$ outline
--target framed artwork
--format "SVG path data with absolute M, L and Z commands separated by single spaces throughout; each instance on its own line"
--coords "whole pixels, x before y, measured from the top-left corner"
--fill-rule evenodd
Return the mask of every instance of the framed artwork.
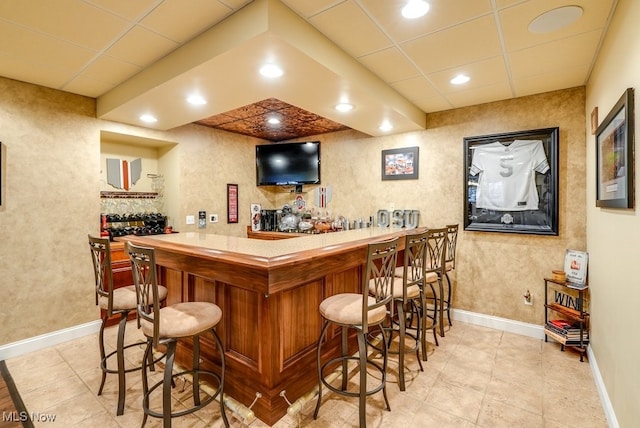
M 227 184 L 227 223 L 238 223 L 238 184 Z
M 418 179 L 419 163 L 419 147 L 404 148 L 385 150 L 382 151 L 381 176 L 382 180 L 393 180 L 414 179 Z
M 634 179 L 633 160 L 634 146 L 634 89 L 628 88 L 596 130 L 596 206 L 607 208 L 634 208 L 634 195 L 633 191 Z
M 545 235 L 558 235 L 558 154 L 559 128 L 556 127 L 464 138 L 464 229 L 469 231 L 500 232 Z

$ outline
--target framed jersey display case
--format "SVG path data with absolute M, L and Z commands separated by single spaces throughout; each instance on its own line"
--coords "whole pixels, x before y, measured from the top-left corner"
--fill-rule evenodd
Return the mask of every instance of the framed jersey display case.
M 559 128 L 549 128 L 464 138 L 464 230 L 550 235 L 558 235 L 558 152 Z

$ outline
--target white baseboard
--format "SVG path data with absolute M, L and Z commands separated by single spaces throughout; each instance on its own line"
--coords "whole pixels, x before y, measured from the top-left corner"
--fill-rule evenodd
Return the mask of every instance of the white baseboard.
M 504 331 L 511 333 L 518 334 L 539 339 L 544 339 L 544 330 L 543 326 L 487 315 L 458 309 L 452 309 L 452 319 L 467 323 Z
M 5 360 L 9 358 L 15 357 L 56 345 L 64 342 L 86 336 L 98 332 L 101 324 L 101 320 L 98 320 L 75 326 L 15 342 L 0 346 L 0 360 Z
M 587 349 L 587 353 L 588 359 L 597 389 L 609 427 L 612 428 L 620 428 L 611 402 L 599 370 L 596 359 L 591 347 L 590 345 Z
M 486 327 L 531 337 L 540 339 L 544 339 L 544 327 L 540 325 L 531 324 L 493 316 L 456 309 L 452 309 L 452 319 L 474 325 Z M 590 367 L 609 427 L 614 428 L 619 428 L 619 426 L 614 410 L 599 370 L 594 353 L 590 344 L 587 348 L 587 355 Z

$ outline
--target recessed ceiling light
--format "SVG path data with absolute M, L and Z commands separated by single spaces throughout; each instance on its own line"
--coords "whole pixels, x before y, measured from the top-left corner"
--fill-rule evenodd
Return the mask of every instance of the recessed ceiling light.
M 460 85 L 466 83 L 470 81 L 470 77 L 466 75 L 462 74 L 460 74 L 450 80 L 450 84 L 451 83 L 455 85 Z
M 193 105 L 202 105 L 207 104 L 207 102 L 205 98 L 200 95 L 191 95 L 187 98 L 187 102 Z
M 354 107 L 354 105 L 349 103 L 343 102 L 340 103 L 335 106 L 336 111 L 345 112 L 351 111 Z
M 272 117 L 268 119 L 267 122 L 272 125 L 277 125 L 281 123 L 280 119 L 276 117 Z
M 403 7 L 401 12 L 403 17 L 410 19 L 415 19 L 423 16 L 427 14 L 430 8 L 430 4 L 423 0 L 408 0 L 407 4 Z
M 262 75 L 266 77 L 273 78 L 279 77 L 283 75 L 283 70 L 278 66 L 274 64 L 270 63 L 271 64 L 266 64 L 261 67 L 259 71 Z
M 380 126 L 379 127 L 380 130 L 384 132 L 390 131 L 393 127 L 392 125 L 388 120 L 384 120 Z
M 550 10 L 540 15 L 530 22 L 528 29 L 529 31 L 535 33 L 547 33 L 555 31 L 568 26 L 578 20 L 583 14 L 583 9 L 578 6 L 566 6 Z
M 144 114 L 140 116 L 140 120 L 141 120 L 146 123 L 153 123 L 157 122 L 157 118 L 156 118 L 150 114 Z

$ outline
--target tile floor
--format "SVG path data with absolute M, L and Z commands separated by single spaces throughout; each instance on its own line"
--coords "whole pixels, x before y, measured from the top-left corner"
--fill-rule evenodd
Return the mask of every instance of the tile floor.
M 388 394 L 392 411 L 385 411 L 381 392 L 369 398 L 367 409 L 368 427 L 577 427 L 607 427 L 606 421 L 587 360 L 581 364 L 578 354 L 571 351 L 561 352 L 558 344 L 454 321 L 437 348 L 431 343 L 424 372 L 419 372 L 414 354 L 407 358 L 407 392 L 400 392 L 393 374 L 389 375 Z M 35 422 L 35 427 L 139 427 L 142 420 L 139 372 L 130 373 L 125 414 L 116 418 L 117 384 L 116 376 L 108 376 L 102 397 L 96 394 L 101 379 L 96 334 L 5 361 L 29 412 L 36 412 L 43 417 L 55 415 L 55 422 Z M 358 426 L 357 400 L 333 395 L 326 390 L 318 420 L 313 421 L 314 399 L 295 416 L 287 415 L 274 426 L 278 428 L 309 427 L 335 428 Z M 213 404 L 199 412 L 174 420 L 174 427 L 222 427 L 217 405 Z M 227 412 L 232 427 L 267 427 L 260 420 L 244 421 Z M 109 347 L 115 346 L 115 327 L 110 327 L 107 334 Z M 134 352 L 128 355 L 132 362 L 142 357 L 143 350 L 134 348 Z M 139 334 L 133 323 L 128 328 L 128 340 Z M 149 418 L 146 427 L 161 427 L 159 419 Z M 179 406 L 182 395 L 176 391 L 175 402 Z M 398 367 L 391 362 L 390 371 Z

